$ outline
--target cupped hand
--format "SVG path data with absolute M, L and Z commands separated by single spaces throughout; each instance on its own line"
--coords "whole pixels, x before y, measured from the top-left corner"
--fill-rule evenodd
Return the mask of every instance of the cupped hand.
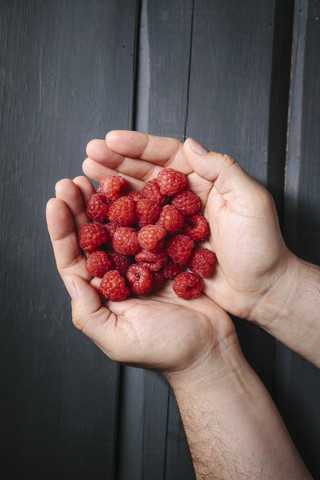
M 73 181 L 66 179 L 60 181 L 56 186 L 56 197 L 48 201 L 47 208 L 47 223 L 55 255 L 58 270 L 72 299 L 72 314 L 74 325 L 94 341 L 111 359 L 123 363 L 157 370 L 164 374 L 192 371 L 206 364 L 211 364 L 214 358 L 221 358 L 221 349 L 227 350 L 229 345 L 237 344 L 237 339 L 232 322 L 226 313 L 205 295 L 199 298 L 189 301 L 178 299 L 172 291 L 172 284 L 166 287 L 158 293 L 141 298 L 132 298 L 117 302 L 105 302 L 98 293 L 97 288 L 101 279 L 92 278 L 86 268 L 86 259 L 78 244 L 77 233 L 82 224 L 88 221 L 85 210 L 85 202 L 95 190 L 90 181 L 84 177 L 78 177 Z
M 294 256 L 287 248 L 283 240 L 273 199 L 266 189 L 246 174 L 242 168 L 231 157 L 207 150 L 192 139 L 188 139 L 184 144 L 177 139 L 153 136 L 138 132 L 124 131 L 111 131 L 104 140 L 92 140 L 87 147 L 88 158 L 84 161 L 83 168 L 85 174 L 98 183 L 103 176 L 117 172 L 125 177 L 133 188 L 140 190 L 145 182 L 156 177 L 161 168 L 170 166 L 186 174 L 191 189 L 200 196 L 204 213 L 210 223 L 211 233 L 208 242 L 217 255 L 218 263 L 215 273 L 205 281 L 205 294 L 227 311 L 237 316 L 265 324 L 272 321 L 273 307 L 268 308 L 273 291 L 284 289 L 284 295 L 288 291 L 291 274 L 287 274 L 288 266 L 292 264 Z

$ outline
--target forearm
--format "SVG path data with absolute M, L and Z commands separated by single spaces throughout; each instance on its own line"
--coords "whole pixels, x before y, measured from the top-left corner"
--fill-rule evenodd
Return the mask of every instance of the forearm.
M 292 254 L 288 263 L 288 267 L 283 275 L 270 291 L 266 294 L 253 314 L 255 319 L 263 328 L 290 348 L 300 354 L 320 368 L 320 268 L 298 258 Z
M 256 478 L 291 479 L 311 479 L 310 475 L 301 460 L 291 440 L 276 408 L 263 385 L 246 362 L 236 341 L 223 354 L 210 365 L 209 359 L 205 367 L 179 375 L 168 377 L 175 393 L 193 459 L 197 480 Z

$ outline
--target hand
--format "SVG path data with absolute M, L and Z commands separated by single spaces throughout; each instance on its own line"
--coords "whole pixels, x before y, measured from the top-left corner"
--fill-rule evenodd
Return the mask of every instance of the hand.
M 59 182 L 56 186 L 56 198 L 49 200 L 47 207 L 47 217 L 48 227 L 54 250 L 58 270 L 72 299 L 72 314 L 74 324 L 96 343 L 111 359 L 127 364 L 154 369 L 168 375 L 180 372 L 191 372 L 201 366 L 201 372 L 205 375 L 207 364 L 211 366 L 213 359 L 218 358 L 221 364 L 221 349 L 227 350 L 229 345 L 238 344 L 233 325 L 228 315 L 204 295 L 191 301 L 182 300 L 175 296 L 170 285 L 156 294 L 143 298 L 133 298 L 118 302 L 110 302 L 103 306 L 97 289 L 100 279 L 92 279 L 86 268 L 86 259 L 78 245 L 77 232 L 83 223 L 89 222 L 85 210 L 85 202 L 95 190 L 89 180 L 84 177 L 78 177 L 73 181 L 66 179 Z
M 188 177 L 190 188 L 199 195 L 205 215 L 209 221 L 211 230 L 209 241 L 210 246 L 217 254 L 218 264 L 214 275 L 205 281 L 205 294 L 227 311 L 237 316 L 265 324 L 272 321 L 281 306 L 274 305 L 269 300 L 273 293 L 283 291 L 284 300 L 292 282 L 292 267 L 295 257 L 286 247 L 280 231 L 277 214 L 272 197 L 266 189 L 247 175 L 231 157 L 213 152 L 208 152 L 194 140 L 188 139 L 184 144 L 175 139 L 157 137 L 137 132 L 115 131 L 107 134 L 106 141 L 94 140 L 89 143 L 87 149 L 88 156 L 83 165 L 84 172 L 98 183 L 102 177 L 108 174 L 113 174 L 115 170 L 126 177 L 133 188 L 141 189 L 144 182 L 156 177 L 161 168 L 169 166 L 185 173 Z

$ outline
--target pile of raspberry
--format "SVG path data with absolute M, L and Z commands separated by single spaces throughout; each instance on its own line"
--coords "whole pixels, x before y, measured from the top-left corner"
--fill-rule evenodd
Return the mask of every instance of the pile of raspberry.
M 216 260 L 215 253 L 198 245 L 208 237 L 209 227 L 207 220 L 200 212 L 200 198 L 187 186 L 187 177 L 182 173 L 171 168 L 164 168 L 159 173 L 157 178 L 147 182 L 141 192 L 133 191 L 128 192 L 128 182 L 121 176 L 107 176 L 102 179 L 96 194 L 91 195 L 86 206 L 87 217 L 93 222 L 84 224 L 79 231 L 79 245 L 87 256 L 87 269 L 92 276 L 102 278 L 98 291 L 108 300 L 117 301 L 123 300 L 131 294 L 144 295 L 160 290 L 166 279 L 173 279 L 173 289 L 178 298 L 191 299 L 200 296 L 203 288 L 203 279 L 212 273 Z

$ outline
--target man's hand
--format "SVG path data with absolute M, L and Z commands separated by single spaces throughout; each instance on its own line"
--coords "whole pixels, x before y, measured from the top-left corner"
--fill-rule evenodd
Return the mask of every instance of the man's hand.
M 104 140 L 92 140 L 87 147 L 88 158 L 84 161 L 83 170 L 92 179 L 99 182 L 101 178 L 115 170 L 126 177 L 133 188 L 140 189 L 145 182 L 156 177 L 161 168 L 170 166 L 186 174 L 191 189 L 199 195 L 205 215 L 210 223 L 211 233 L 208 242 L 217 255 L 218 263 L 214 274 L 205 280 L 205 294 L 225 310 L 237 316 L 257 323 L 288 346 L 320 367 L 319 343 L 320 339 L 320 323 L 319 319 L 320 301 L 318 287 L 320 280 L 320 269 L 303 262 L 288 250 L 283 240 L 273 199 L 267 190 L 248 175 L 243 170 L 231 157 L 207 150 L 195 141 L 188 139 L 184 144 L 176 139 L 153 136 L 137 132 L 123 131 L 111 131 Z
M 228 344 L 236 343 L 236 334 L 232 323 L 228 315 L 205 295 L 191 301 L 182 300 L 175 296 L 170 285 L 153 295 L 143 298 L 133 298 L 118 302 L 109 302 L 103 306 L 97 289 L 100 279 L 92 279 L 86 268 L 86 259 L 78 244 L 77 233 L 82 224 L 88 222 L 85 210 L 85 201 L 94 191 L 92 184 L 84 177 L 78 177 L 73 181 L 65 179 L 59 182 L 56 187 L 56 198 L 49 201 L 47 207 L 47 221 L 59 272 L 72 299 L 72 312 L 74 324 L 95 342 L 110 358 L 123 363 L 155 369 L 165 374 L 191 370 L 210 359 L 210 363 L 216 357 L 221 359 L 221 343 L 226 349 Z

